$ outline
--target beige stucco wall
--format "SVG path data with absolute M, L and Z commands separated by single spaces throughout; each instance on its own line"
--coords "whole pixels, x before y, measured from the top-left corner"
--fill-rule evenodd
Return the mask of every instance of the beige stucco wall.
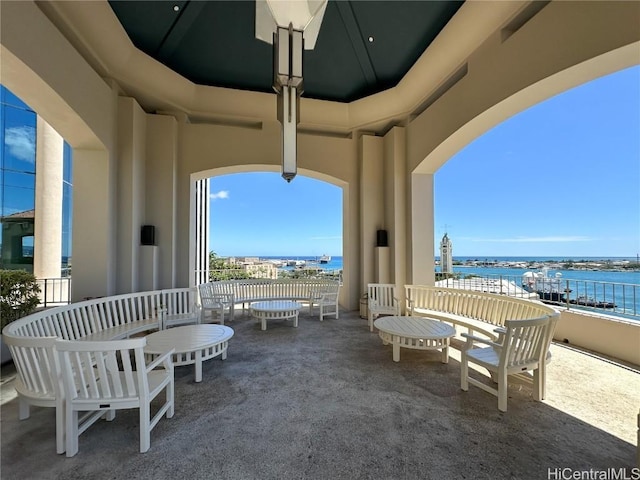
M 250 128 L 205 124 L 181 124 L 178 142 L 180 146 L 177 185 L 177 275 L 178 283 L 188 283 L 194 256 L 192 234 L 189 227 L 194 214 L 190 191 L 195 180 L 207 176 L 254 171 L 271 171 L 276 172 L 280 170 L 280 124 L 264 121 L 260 127 Z M 353 139 L 330 136 L 300 134 L 298 141 L 298 165 L 299 173 L 335 184 L 343 189 L 343 257 L 354 266 L 352 258 L 358 256 L 359 246 L 350 239 L 357 237 L 359 227 L 356 222 L 358 210 L 352 199 L 357 193 L 357 182 L 359 171 Z M 345 306 L 357 306 L 359 276 L 351 273 L 344 278 L 343 301 Z M 312 218 L 306 217 L 291 220 L 301 222 L 310 222 Z M 274 215 L 281 215 L 287 212 L 273 212 Z
M 147 115 L 147 131 L 146 148 L 147 152 L 146 173 L 146 209 L 143 223 L 155 226 L 156 243 L 158 247 L 158 288 L 171 288 L 181 286 L 188 286 L 187 282 L 182 283 L 178 281 L 176 269 L 178 262 L 178 183 L 179 143 L 181 127 L 179 121 L 171 115 Z
M 118 153 L 119 163 L 118 167 L 117 224 L 118 228 L 117 245 L 120 261 L 117 271 L 116 288 L 116 293 L 125 293 L 138 291 L 140 259 L 140 226 L 144 217 L 145 201 L 146 125 L 145 113 L 133 99 L 125 97 L 118 97 Z
M 376 282 L 375 259 L 376 230 L 385 228 L 384 217 L 384 196 L 382 183 L 384 168 L 384 161 L 383 138 L 364 134 L 360 139 L 359 149 L 360 177 L 360 218 L 359 227 L 361 235 L 360 243 L 361 247 L 360 259 L 362 284 L 360 294 L 366 293 L 366 284 Z
M 569 310 L 562 310 L 554 335 L 554 341 L 563 342 L 607 355 L 615 359 L 619 359 L 640 367 L 640 322 L 634 321 L 625 321 L 614 317 L 597 315 Z
M 107 2 L 1 2 L 1 81 L 29 104 L 74 147 L 74 226 L 73 253 L 74 299 L 135 289 L 139 278 L 139 224 L 157 225 L 160 287 L 180 286 L 189 284 L 190 256 L 191 187 L 198 175 L 279 169 L 280 128 L 275 118 L 275 95 L 193 85 L 137 50 L 124 35 Z M 391 273 L 396 283 L 433 283 L 433 173 L 456 152 L 493 126 L 525 108 L 570 87 L 640 61 L 639 2 L 552 2 L 506 39 L 502 29 L 529 4 L 525 2 L 467 2 L 397 87 L 348 105 L 303 99 L 299 140 L 299 172 L 331 182 L 343 188 L 345 281 L 344 307 L 355 308 L 366 283 L 373 280 L 375 230 L 387 228 L 391 244 Z M 467 74 L 438 99 L 424 108 L 422 103 L 464 64 Z M 211 123 L 189 123 L 189 118 Z
M 463 147 L 490 129 L 513 115 L 554 95 L 598 77 L 640 63 L 639 24 L 640 2 L 551 2 L 551 3 L 504 41 L 502 29 L 496 30 L 465 59 L 467 74 L 439 99 L 409 125 L 407 134 L 409 139 L 408 162 L 409 169 L 431 174 Z M 589 61 L 602 55 L 597 61 Z
M 2 63 L 1 82 L 27 103 L 67 141 L 76 148 L 96 149 L 113 145 L 113 115 L 115 111 L 110 85 L 96 73 L 43 13 L 34 2 L 2 2 L 0 20 L 0 36 L 2 47 L 0 58 Z

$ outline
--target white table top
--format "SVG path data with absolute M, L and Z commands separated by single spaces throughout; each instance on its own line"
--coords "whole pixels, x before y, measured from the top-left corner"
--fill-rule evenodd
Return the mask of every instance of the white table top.
M 185 353 L 208 347 L 225 341 L 229 339 L 234 335 L 234 331 L 230 327 L 219 325 L 199 324 L 171 328 L 159 331 L 146 336 L 147 344 L 145 348 L 145 352 L 150 353 L 162 353 L 173 348 L 178 352 Z
M 453 337 L 455 334 L 455 330 L 452 326 L 436 320 L 423 317 L 409 316 L 385 316 L 377 319 L 374 323 L 375 327 L 382 332 L 407 338 L 428 339 L 433 339 Z
M 302 304 L 294 301 L 282 300 L 273 300 L 271 301 L 267 301 L 255 302 L 250 305 L 250 309 L 257 311 L 272 312 L 278 312 L 298 310 L 302 309 Z

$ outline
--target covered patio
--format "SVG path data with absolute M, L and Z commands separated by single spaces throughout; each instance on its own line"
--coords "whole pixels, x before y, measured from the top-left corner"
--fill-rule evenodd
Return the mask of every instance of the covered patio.
M 457 350 L 448 364 L 440 363 L 440 353 L 405 351 L 399 364 L 355 312 L 368 283 L 434 285 L 434 173 L 454 154 L 494 126 L 526 108 L 584 82 L 639 63 L 638 2 L 457 2 L 411 68 L 395 83 L 358 98 L 302 97 L 298 132 L 298 173 L 335 184 L 343 189 L 343 225 L 344 285 L 340 293 L 341 319 L 319 322 L 303 315 L 298 329 L 276 324 L 264 332 L 246 316 L 237 318 L 227 360 L 205 362 L 202 383 L 194 384 L 192 368 L 176 369 L 176 415 L 161 421 L 152 433 L 150 452 L 137 454 L 137 413 L 119 412 L 114 422 L 97 424 L 81 436 L 78 456 L 68 458 L 55 454 L 54 409 L 34 409 L 29 420 L 19 421 L 11 368 L 2 368 L 2 479 L 99 478 L 474 478 L 549 478 L 549 469 L 631 468 L 636 461 L 639 372 L 556 343 L 548 372 L 546 401 L 534 402 L 529 383 L 511 385 L 508 414 L 499 413 L 494 397 L 478 389 L 461 392 Z M 108 1 L 42 2 L 0 2 L 2 83 L 28 104 L 74 148 L 73 300 L 143 291 L 152 266 L 154 290 L 194 285 L 196 230 L 196 181 L 228 173 L 281 170 L 281 133 L 275 93 L 245 85 L 200 83 L 179 73 L 134 45 Z M 128 5 L 168 6 L 164 19 L 181 11 L 183 22 L 159 53 L 169 56 L 205 2 L 132 2 Z M 329 2 L 329 15 L 346 20 L 347 47 L 359 52 L 353 66 L 384 39 L 364 40 L 354 33 L 358 16 L 345 10 L 347 2 Z M 142 225 L 155 225 L 156 245 L 140 245 Z M 388 247 L 376 245 L 377 230 L 388 231 Z M 329 84 L 339 79 L 340 70 L 321 70 Z M 370 77 L 372 65 L 361 65 L 364 77 Z M 330 61 L 339 50 L 327 43 Z M 221 57 L 244 58 L 226 51 L 226 42 Z M 260 59 L 270 67 L 269 48 Z
M 40 115 L 73 147 L 73 300 L 193 284 L 196 267 L 196 183 L 223 174 L 261 171 L 278 172 L 282 163 L 282 125 L 278 119 L 277 95 L 272 91 L 272 47 L 254 37 L 255 2 L 110 2 L 104 1 L 52 2 L 2 2 L 2 83 Z M 305 94 L 301 95 L 297 142 L 297 173 L 342 187 L 344 279 L 340 305 L 354 311 L 368 283 L 434 284 L 434 174 L 453 155 L 494 126 L 529 107 L 585 82 L 639 63 L 638 2 L 339 2 L 329 1 L 315 51 L 305 56 Z M 140 245 L 142 225 L 155 226 L 155 245 Z M 388 246 L 377 246 L 377 231 L 388 232 Z M 414 56 L 397 63 L 410 50 Z
M 137 411 L 120 411 L 113 422 L 98 422 L 80 437 L 78 455 L 72 458 L 56 454 L 54 408 L 33 408 L 30 419 L 19 422 L 11 369 L 2 368 L 2 479 L 43 478 L 222 478 L 226 479 L 411 478 L 548 478 L 549 470 L 568 468 L 580 470 L 634 467 L 636 462 L 637 394 L 640 389 L 640 374 L 635 370 L 556 343 L 552 347 L 553 360 L 548 369 L 547 398 L 543 403 L 532 400 L 530 382 L 510 380 L 508 414 L 498 412 L 496 398 L 475 387 L 464 393 L 459 386 L 459 350 L 453 349 L 450 364 L 441 364 L 439 352 L 403 351 L 400 363 L 392 362 L 390 346 L 383 346 L 377 334 L 369 333 L 366 320 L 346 311 L 339 320 L 327 319 L 323 323 L 302 313 L 299 328 L 276 322 L 263 332 L 256 321 L 241 315 L 231 324 L 236 333 L 230 344 L 226 361 L 215 359 L 203 365 L 203 383 L 194 383 L 192 366 L 176 368 L 176 413 L 172 419 L 162 419 L 151 435 L 151 450 L 139 455 Z

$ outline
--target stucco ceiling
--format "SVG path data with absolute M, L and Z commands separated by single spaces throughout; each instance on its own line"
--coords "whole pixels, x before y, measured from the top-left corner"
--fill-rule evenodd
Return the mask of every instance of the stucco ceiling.
M 462 1 L 387 1 L 329 0 L 315 49 L 304 53 L 304 97 L 342 102 L 349 102 L 394 87 L 404 76 L 461 6 Z M 133 1 L 109 1 L 115 14 L 136 47 L 193 82 L 204 85 L 265 92 L 272 92 L 272 46 L 255 38 L 255 1 Z

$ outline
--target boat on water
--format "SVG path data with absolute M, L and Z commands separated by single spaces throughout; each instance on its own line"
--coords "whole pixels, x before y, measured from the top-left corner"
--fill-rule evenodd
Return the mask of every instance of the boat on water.
M 291 259 L 287 261 L 287 266 L 300 267 L 304 267 L 306 263 L 306 261 L 304 260 L 295 260 Z
M 327 264 L 330 262 L 331 262 L 332 257 L 328 255 L 325 254 L 320 257 L 318 261 L 319 261 L 320 264 Z
M 570 299 L 569 303 L 577 305 L 593 307 L 599 308 L 612 309 L 618 307 L 613 302 L 603 301 L 598 301 L 591 297 L 585 296 L 579 296 L 575 299 Z
M 549 268 L 545 267 L 539 272 L 535 272 L 529 271 L 524 273 L 522 277 L 522 286 L 526 291 L 538 294 L 540 300 L 555 303 L 559 302 L 563 303 L 567 302 L 566 294 L 572 292 L 566 286 L 562 279 L 562 274 L 558 271 L 554 277 L 550 277 L 548 272 Z

